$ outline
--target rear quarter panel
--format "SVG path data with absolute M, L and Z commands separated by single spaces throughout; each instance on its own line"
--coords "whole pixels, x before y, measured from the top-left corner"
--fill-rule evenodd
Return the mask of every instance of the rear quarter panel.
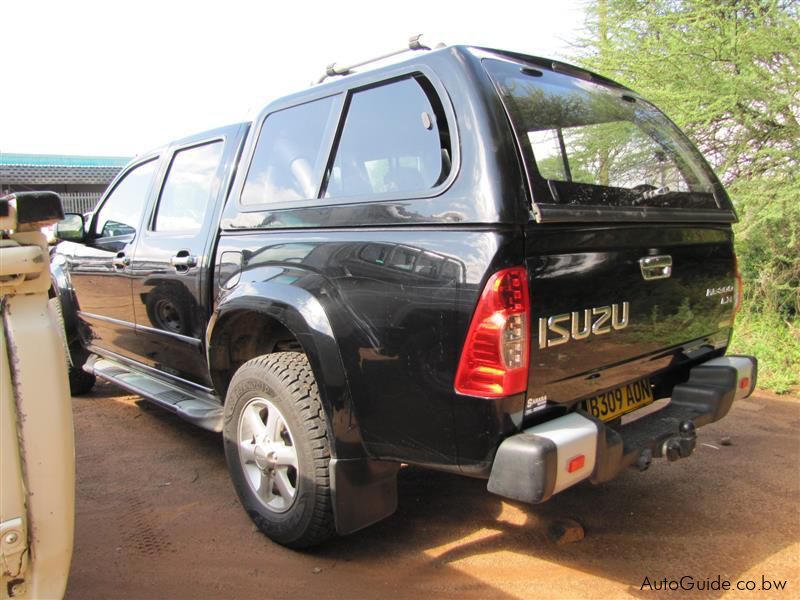
M 457 468 L 457 445 L 453 382 L 462 344 L 477 299 L 488 272 L 506 266 L 522 253 L 521 231 L 466 228 L 425 228 L 419 229 L 308 231 L 258 232 L 222 236 L 218 251 L 219 255 L 241 254 L 241 271 L 235 274 L 235 289 L 259 288 L 265 283 L 302 289 L 319 303 L 329 322 L 347 376 L 347 392 L 353 402 L 333 402 L 351 408 L 354 420 L 359 426 L 368 454 L 377 458 L 390 458 L 432 466 Z M 218 273 L 218 283 L 224 287 L 228 278 L 222 268 Z M 481 434 L 470 426 L 469 435 Z

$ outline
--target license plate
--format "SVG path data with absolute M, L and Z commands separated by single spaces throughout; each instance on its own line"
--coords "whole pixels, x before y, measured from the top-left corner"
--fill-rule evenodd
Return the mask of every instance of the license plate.
M 627 413 L 652 403 L 654 399 L 649 378 L 645 378 L 638 381 L 627 384 L 585 400 L 581 404 L 584 411 L 605 422 L 613 420 Z

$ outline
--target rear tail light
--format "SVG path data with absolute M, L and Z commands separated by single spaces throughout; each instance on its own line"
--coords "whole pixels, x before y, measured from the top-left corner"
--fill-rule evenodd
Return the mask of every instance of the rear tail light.
M 472 319 L 462 352 L 455 380 L 455 390 L 460 394 L 492 398 L 506 396 L 525 391 L 527 387 L 529 360 L 529 342 L 530 304 L 526 269 L 521 266 L 498 271 L 490 278 L 482 293 Z
M 734 292 L 735 302 L 733 314 L 736 315 L 742 306 L 743 296 L 743 286 L 742 277 L 738 267 L 738 259 L 734 253 L 734 271 L 735 275 Z

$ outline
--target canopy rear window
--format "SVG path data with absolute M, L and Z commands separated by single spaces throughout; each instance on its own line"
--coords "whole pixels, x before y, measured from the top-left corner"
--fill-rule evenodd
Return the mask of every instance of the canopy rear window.
M 654 106 L 623 89 L 600 84 L 585 77 L 528 67 L 514 62 L 486 59 L 484 64 L 499 91 L 514 128 L 531 182 L 538 215 L 570 215 L 604 214 L 597 211 L 609 211 L 637 218 L 644 216 L 682 219 L 678 214 L 726 215 L 722 220 L 735 220 L 721 186 L 699 153 L 684 135 Z

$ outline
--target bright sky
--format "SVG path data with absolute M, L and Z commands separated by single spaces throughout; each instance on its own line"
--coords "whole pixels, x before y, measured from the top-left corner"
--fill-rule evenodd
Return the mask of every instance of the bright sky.
M 20 152 L 131 156 L 180 137 L 230 123 L 252 119 L 264 105 L 283 94 L 307 87 L 332 62 L 345 65 L 402 48 L 412 34 L 423 33 L 424 43 L 471 44 L 514 50 L 553 58 L 566 57 L 583 24 L 583 0 L 530 0 L 526 2 L 407 0 L 394 2 L 339 0 L 325 2 L 224 0 L 216 2 L 80 0 L 0 0 L 2 93 L 0 97 L 0 152 Z

